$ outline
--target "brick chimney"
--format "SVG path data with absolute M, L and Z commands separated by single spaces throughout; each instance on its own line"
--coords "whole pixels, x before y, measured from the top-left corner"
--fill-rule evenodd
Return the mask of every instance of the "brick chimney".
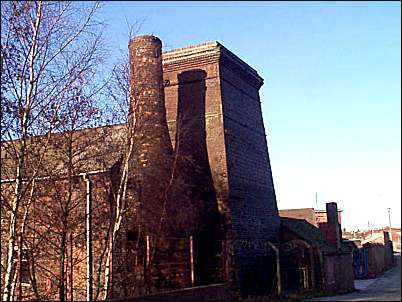
M 165 200 L 165 192 L 168 185 L 172 167 L 173 157 L 173 148 L 170 139 L 166 117 L 162 63 L 162 43 L 159 38 L 149 35 L 135 37 L 129 41 L 130 73 L 130 99 L 129 122 L 131 131 L 134 135 L 134 145 L 130 169 L 133 180 L 132 185 L 137 187 L 137 197 L 141 204 L 141 224 L 145 226 L 144 232 L 153 233 L 163 211 L 163 204 Z
M 392 240 L 390 239 L 390 235 L 388 231 L 383 231 L 384 243 L 384 244 L 388 244 L 388 241 Z
M 339 250 L 341 246 L 341 238 L 342 236 L 341 231 L 341 227 L 338 218 L 338 214 L 337 203 L 333 202 L 329 202 L 331 203 L 326 203 L 327 221 L 327 227 L 326 225 L 327 231 L 326 230 L 327 236 L 327 241 L 331 244 L 336 245 L 336 246 Z

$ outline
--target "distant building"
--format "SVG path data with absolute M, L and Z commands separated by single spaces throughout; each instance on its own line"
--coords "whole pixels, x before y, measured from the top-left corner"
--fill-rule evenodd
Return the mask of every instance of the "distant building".
M 327 222 L 327 214 L 326 210 L 315 210 L 316 221 L 318 223 L 316 224 L 325 223 Z M 338 209 L 338 220 L 340 224 L 342 223 L 341 218 L 341 214 L 342 210 L 340 209 Z
M 384 271 L 392 267 L 393 259 L 393 240 L 395 244 L 394 250 L 400 250 L 400 229 L 392 228 L 392 241 L 390 241 L 389 228 L 383 228 L 375 230 L 354 231 L 350 232 L 342 231 L 340 222 L 342 210 L 338 210 L 336 203 L 327 203 L 326 207 L 326 211 L 310 208 L 292 209 L 285 209 L 279 210 L 285 241 L 291 239 L 298 239 L 306 242 L 319 251 L 323 260 L 322 272 L 323 282 L 320 284 L 320 275 L 315 278 L 317 287 L 321 286 L 323 290 L 338 292 L 351 288 L 352 279 L 351 274 L 356 278 L 374 278 L 380 275 Z M 299 266 L 305 270 L 307 266 Z
M 384 238 L 383 233 L 386 232 L 390 233 L 389 231 L 390 231 L 388 227 L 383 227 L 385 228 L 375 229 L 370 231 L 369 236 L 366 236 L 365 240 L 363 241 L 364 243 L 368 242 L 373 243 L 384 243 Z M 401 229 L 399 228 L 391 228 L 391 234 L 389 236 L 393 244 L 394 251 L 400 251 L 401 249 Z
M 361 230 L 343 231 L 343 238 L 353 240 L 361 240 L 362 244 L 367 243 L 379 243 L 384 244 L 384 239 L 383 232 L 389 232 L 389 227 L 384 227 L 382 228 L 367 230 Z M 393 247 L 394 251 L 401 251 L 401 228 L 392 228 L 391 231 L 390 238 L 393 243 Z
M 314 226 L 318 227 L 320 223 L 326 223 L 327 221 L 327 214 L 326 210 L 316 210 L 313 208 L 297 208 L 295 209 L 283 209 L 279 210 L 279 215 L 282 217 L 294 218 L 299 219 L 304 219 L 311 224 L 316 225 Z M 341 223 L 341 214 L 342 210 L 340 208 L 338 211 L 338 219 L 340 225 Z
M 297 219 L 304 219 L 309 223 L 317 227 L 318 227 L 317 221 L 317 217 L 314 208 L 301 208 L 297 209 L 285 209 L 279 210 L 279 213 L 280 217 L 294 218 Z
M 327 203 L 326 208 L 325 222 L 317 223 L 316 214 L 314 208 L 291 209 L 279 210 L 279 214 L 281 218 L 281 267 L 283 283 L 282 285 L 284 290 L 316 289 L 331 292 L 343 292 L 348 291 L 354 288 L 354 274 L 352 262 L 352 249 L 356 246 L 351 242 L 342 240 L 342 236 L 341 227 L 339 221 L 339 214 L 336 203 Z

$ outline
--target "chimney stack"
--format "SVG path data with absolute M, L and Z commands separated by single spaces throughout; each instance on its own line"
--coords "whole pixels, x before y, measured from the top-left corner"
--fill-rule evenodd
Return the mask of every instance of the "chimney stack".
M 337 249 L 341 249 L 341 238 L 342 236 L 341 231 L 341 227 L 338 218 L 338 214 L 337 203 L 333 202 L 329 202 L 331 203 L 326 203 L 327 223 L 326 229 L 327 237 L 327 241 L 332 244 L 336 245 Z
M 130 99 L 129 122 L 133 123 L 134 108 L 137 107 L 137 112 L 136 116 L 137 122 L 136 129 L 147 135 L 147 138 L 157 138 L 162 139 L 163 148 L 172 149 L 167 126 L 164 93 L 162 59 L 162 43 L 160 39 L 154 36 L 146 35 L 135 37 L 129 41 L 130 73 Z
M 153 233 L 161 218 L 165 196 L 165 191 L 168 187 L 173 161 L 173 150 L 169 134 L 166 115 L 163 80 L 162 57 L 162 43 L 159 38 L 149 35 L 135 37 L 129 41 L 130 75 L 130 101 L 129 120 L 130 130 L 134 137 L 134 145 L 130 169 L 135 178 L 135 182 L 139 184 L 137 189 L 138 199 L 141 205 L 141 218 L 144 232 Z

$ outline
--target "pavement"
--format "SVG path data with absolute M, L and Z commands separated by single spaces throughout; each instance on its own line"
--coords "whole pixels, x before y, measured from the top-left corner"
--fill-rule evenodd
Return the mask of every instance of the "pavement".
M 363 290 L 367 288 L 369 286 L 376 281 L 378 280 L 376 279 L 365 279 L 361 280 L 355 280 L 354 285 L 356 290 Z
M 356 280 L 355 285 L 356 291 L 347 294 L 309 299 L 304 301 L 401 301 L 401 268 L 400 253 L 395 255 L 396 264 L 394 267 L 384 273 L 381 277 L 374 279 Z

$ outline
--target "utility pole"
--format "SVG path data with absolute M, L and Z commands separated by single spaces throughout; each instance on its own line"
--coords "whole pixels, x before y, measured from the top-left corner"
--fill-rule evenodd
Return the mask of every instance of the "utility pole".
M 316 191 L 315 195 L 316 207 L 317 211 L 318 209 L 318 196 Z
M 387 208 L 388 210 L 388 218 L 389 222 L 388 220 L 389 226 L 389 233 L 390 239 L 392 242 L 392 235 L 391 220 L 391 208 Z

